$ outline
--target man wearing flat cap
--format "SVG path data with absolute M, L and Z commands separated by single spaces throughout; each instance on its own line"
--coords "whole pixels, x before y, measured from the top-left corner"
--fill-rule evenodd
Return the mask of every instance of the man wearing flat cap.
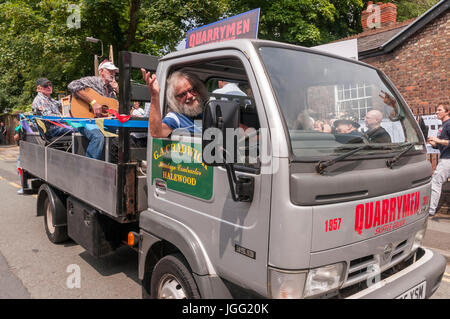
M 68 89 L 76 96 L 92 106 L 95 117 L 102 117 L 102 106 L 95 100 L 96 99 L 84 90 L 87 88 L 91 88 L 101 95 L 105 97 L 117 99 L 118 85 L 115 79 L 115 73 L 119 70 L 111 61 L 105 60 L 98 66 L 99 76 L 89 76 L 73 81 L 68 85 Z M 90 124 L 86 124 L 86 127 L 80 127 L 79 131 L 91 141 L 86 151 L 86 156 L 95 159 L 101 159 L 104 145 L 104 134 L 94 125 Z
M 47 116 L 51 116 L 53 115 L 57 116 L 61 116 L 59 109 L 61 106 L 60 102 L 51 98 L 51 94 L 53 93 L 53 89 L 51 81 L 46 78 L 39 78 L 36 82 L 36 91 L 38 92 L 32 103 L 32 107 L 34 114 L 38 115 Z
M 52 83 L 46 78 L 39 78 L 36 82 L 36 91 L 38 92 L 32 103 L 32 107 L 34 115 L 47 116 L 62 116 L 59 110 L 61 106 L 61 102 L 53 99 L 51 95 L 53 91 Z M 63 135 L 73 131 L 69 129 L 50 124 L 49 124 L 47 133 L 49 137 L 54 137 Z
M 364 134 L 357 130 L 360 126 L 356 119 L 352 117 L 348 116 L 344 116 L 334 122 L 333 124 L 335 128 L 336 134 L 335 136 L 337 141 L 343 143 L 357 143 L 362 141 Z
M 358 122 L 354 119 L 350 117 L 342 117 L 342 118 L 335 121 L 334 124 L 337 133 L 344 134 L 348 134 L 358 136 L 362 136 L 363 134 L 357 130 L 360 126 Z

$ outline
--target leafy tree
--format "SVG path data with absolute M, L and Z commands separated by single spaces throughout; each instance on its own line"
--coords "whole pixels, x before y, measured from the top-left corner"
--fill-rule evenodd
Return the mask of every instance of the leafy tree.
M 259 29 L 259 38 L 263 39 L 274 40 L 307 46 L 311 46 L 326 43 L 362 32 L 361 19 L 361 13 L 367 6 L 369 0 L 230 0 L 230 15 L 243 12 L 257 8 L 261 8 L 261 13 Z M 440 0 L 418 0 L 414 1 L 400 0 L 373 0 L 374 3 L 381 2 L 385 3 L 391 2 L 397 5 L 398 22 L 419 16 Z
M 244 12 L 256 8 L 261 8 L 259 38 L 310 46 L 330 42 L 362 31 L 360 18 L 362 9 L 366 7 L 368 0 L 0 0 L 0 114 L 6 109 L 29 107 L 35 94 L 35 80 L 39 77 L 47 77 L 54 83 L 54 91 L 66 91 L 67 84 L 74 79 L 93 74 L 93 55 L 101 53 L 99 44 L 86 43 L 85 38 L 90 36 L 103 40 L 106 53 L 109 44 L 113 44 L 116 61 L 120 50 L 126 50 L 156 55 L 164 54 L 174 50 L 189 29 L 216 21 L 221 18 Z M 418 16 L 439 0 L 420 0 L 414 1 L 390 0 L 398 6 L 398 21 Z M 80 27 L 70 28 L 68 22 L 71 14 L 70 5 L 79 5 Z
M 263 1 L 257 0 L 230 0 L 230 8 L 232 13 L 238 13 L 250 10 L 256 8 L 261 7 L 259 31 L 259 38 L 310 46 L 329 42 L 336 39 L 342 38 L 355 33 L 360 25 L 359 19 L 363 4 L 362 0 L 267 0 Z
M 93 74 L 93 54 L 100 54 L 100 45 L 85 42 L 85 37 L 90 36 L 103 40 L 106 56 L 109 43 L 113 45 L 116 61 L 120 50 L 127 50 L 156 55 L 163 54 L 173 50 L 190 28 L 218 20 L 228 8 L 226 0 L 101 0 L 7 0 L 0 2 L 0 87 L 0 113 L 6 109 L 29 107 L 35 94 L 35 82 L 38 77 L 47 77 L 54 83 L 54 92 L 66 90 L 68 83 L 74 79 Z M 68 23 L 72 13 L 70 5 L 77 5 L 79 9 L 80 24 L 79 28 Z

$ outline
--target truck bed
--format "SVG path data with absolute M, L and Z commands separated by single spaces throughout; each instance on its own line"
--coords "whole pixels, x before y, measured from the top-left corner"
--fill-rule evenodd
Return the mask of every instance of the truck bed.
M 79 155 L 24 141 L 20 141 L 20 150 L 21 165 L 28 174 L 41 179 L 52 186 L 77 198 L 106 214 L 116 218 L 120 218 L 131 215 L 135 215 L 138 211 L 145 209 L 147 196 L 146 191 L 146 176 L 136 176 L 136 165 L 129 165 L 122 170 L 118 164 L 110 163 L 89 158 Z

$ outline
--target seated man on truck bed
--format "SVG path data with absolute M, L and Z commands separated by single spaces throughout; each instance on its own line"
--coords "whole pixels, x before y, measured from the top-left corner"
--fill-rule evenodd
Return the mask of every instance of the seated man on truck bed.
M 198 77 L 189 73 L 177 71 L 171 74 L 167 81 L 167 98 L 168 104 L 171 110 L 163 119 L 160 110 L 160 99 L 159 101 L 160 89 L 159 84 L 155 74 L 152 75 L 143 69 L 141 69 L 144 78 L 151 95 L 151 105 L 149 117 L 150 127 L 150 132 L 152 137 L 161 138 L 167 137 L 176 129 L 187 129 L 190 133 L 201 132 L 201 127 L 195 125 L 194 121 L 201 118 L 203 109 L 203 105 L 207 100 L 208 93 L 205 86 Z
M 119 70 L 116 66 L 108 60 L 104 60 L 99 66 L 99 76 L 88 76 L 71 82 L 68 86 L 69 90 L 78 97 L 91 105 L 96 117 L 101 116 L 102 110 L 102 106 L 83 89 L 91 88 L 103 96 L 111 98 L 117 99 L 118 85 L 115 79 L 115 73 Z M 86 127 L 80 127 L 79 129 L 80 133 L 87 137 L 90 141 L 86 151 L 86 156 L 95 159 L 101 159 L 104 145 L 104 136 L 100 130 L 94 124 L 87 124 Z
M 32 103 L 32 110 L 35 115 L 46 116 L 62 116 L 59 110 L 61 106 L 61 102 L 53 99 L 51 95 L 53 91 L 53 87 L 51 81 L 46 78 L 39 78 L 36 82 L 36 91 L 38 92 Z M 51 138 L 67 134 L 73 131 L 71 129 L 54 125 L 49 123 L 48 128 L 46 135 Z

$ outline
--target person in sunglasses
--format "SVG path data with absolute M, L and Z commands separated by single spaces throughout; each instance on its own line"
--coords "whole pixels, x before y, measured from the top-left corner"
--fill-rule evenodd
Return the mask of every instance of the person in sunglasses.
M 36 82 L 36 91 L 38 92 L 32 103 L 32 109 L 34 114 L 40 116 L 62 116 L 60 110 L 61 106 L 61 102 L 53 99 L 51 95 L 53 92 L 53 87 L 51 82 L 46 78 L 39 78 Z M 46 125 L 48 128 L 46 135 L 51 138 L 54 137 L 68 134 L 72 132 L 72 130 L 68 128 L 57 126 L 49 123 Z
M 206 88 L 202 81 L 196 76 L 190 73 L 178 71 L 172 73 L 167 80 L 167 91 L 166 93 L 167 101 L 170 111 L 163 119 L 160 110 L 160 87 L 156 75 L 141 69 L 144 78 L 151 95 L 151 105 L 149 117 L 150 127 L 150 132 L 152 137 L 161 138 L 167 137 L 174 131 L 178 129 L 184 129 L 191 133 L 201 132 L 201 121 L 198 125 L 195 120 L 201 120 L 203 110 L 203 104 L 208 100 L 208 93 Z
M 61 102 L 53 99 L 51 95 L 53 92 L 53 87 L 51 82 L 46 78 L 39 78 L 36 82 L 36 91 L 38 92 L 32 103 L 32 107 L 33 113 L 37 115 L 48 116 L 62 116 L 59 110 L 61 106 Z
M 40 116 L 54 116 L 63 117 L 59 109 L 61 106 L 61 102 L 50 98 L 53 91 L 52 83 L 46 78 L 39 78 L 36 82 L 38 95 L 34 99 L 32 104 L 33 114 Z M 104 143 L 104 136 L 97 128 L 98 134 L 92 134 L 83 127 L 74 130 L 64 127 L 59 126 L 46 122 L 47 132 L 45 133 L 47 137 L 52 138 L 64 135 L 68 135 L 75 131 L 81 132 L 89 141 L 89 144 L 85 156 L 97 159 L 101 159 L 103 145 Z M 92 150 L 96 150 L 95 154 Z

